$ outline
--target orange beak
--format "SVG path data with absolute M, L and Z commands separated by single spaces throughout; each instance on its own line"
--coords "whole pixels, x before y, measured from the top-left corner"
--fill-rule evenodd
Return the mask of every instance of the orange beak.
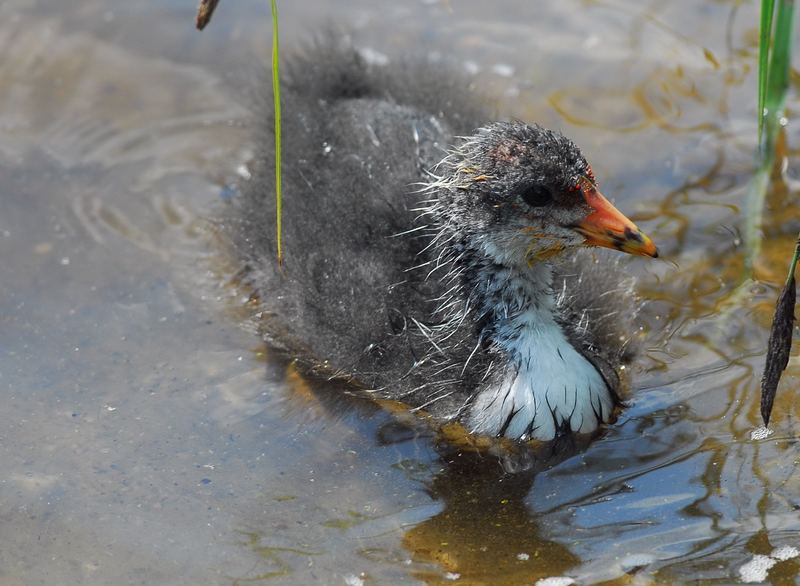
M 640 231 L 637 226 L 617 209 L 592 185 L 584 187 L 583 192 L 586 202 L 594 211 L 582 222 L 575 226 L 575 230 L 584 236 L 586 245 L 612 248 L 630 254 L 654 257 L 659 257 L 657 248 L 650 238 Z

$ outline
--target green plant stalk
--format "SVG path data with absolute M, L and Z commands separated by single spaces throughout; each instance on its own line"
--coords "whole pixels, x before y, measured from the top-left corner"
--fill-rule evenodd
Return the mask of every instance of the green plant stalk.
M 282 233 L 282 197 L 281 174 L 281 111 L 280 88 L 278 19 L 277 0 L 271 0 L 273 42 L 272 47 L 272 73 L 274 108 L 275 170 L 276 218 L 277 250 L 277 258 L 279 266 L 283 264 Z
M 779 0 L 774 28 L 765 42 L 765 29 L 772 29 L 772 0 L 762 0 L 762 25 L 759 62 L 759 154 L 761 158 L 759 168 L 752 180 L 748 204 L 748 214 L 746 232 L 748 247 L 746 267 L 752 276 L 755 261 L 760 251 L 761 241 L 760 237 L 764 204 L 771 174 L 775 163 L 777 140 L 781 131 L 781 124 L 789 82 L 794 6 L 794 0 Z M 792 344 L 796 298 L 796 283 L 794 275 L 800 254 L 800 235 L 796 243 L 785 285 L 778 298 L 769 337 L 764 371 L 762 375 L 760 410 L 764 424 L 768 425 L 781 376 L 788 364 Z M 763 57 L 763 51 L 769 49 L 770 41 L 772 45 L 768 60 Z M 769 6 L 769 14 L 765 14 Z
M 760 148 L 762 143 L 765 101 L 767 88 L 767 82 L 768 62 L 771 38 L 772 38 L 772 26 L 774 10 L 774 0 L 762 0 L 761 5 L 759 42 L 758 83 L 758 139 Z
M 745 259 L 745 269 L 744 282 L 754 279 L 754 265 L 761 252 L 762 246 L 762 232 L 763 210 L 770 180 L 771 171 L 774 163 L 774 152 L 771 157 L 763 157 L 760 165 L 751 179 L 748 188 L 749 193 L 746 204 L 746 221 L 744 238 L 746 254 Z
M 786 280 L 786 287 L 792 282 L 792 278 L 795 273 L 797 264 L 800 259 L 800 233 L 798 235 L 794 252 L 793 257 L 790 263 L 789 269 Z
M 759 104 L 759 123 L 764 125 L 764 134 L 759 139 L 759 166 L 750 183 L 748 196 L 745 235 L 746 254 L 745 259 L 745 279 L 752 278 L 755 261 L 760 254 L 764 205 L 769 184 L 770 175 L 775 163 L 775 147 L 780 130 L 789 81 L 794 13 L 794 0 L 779 0 L 775 19 L 771 50 L 765 59 L 762 53 L 759 57 L 759 103 L 763 92 L 763 105 Z M 772 26 L 772 0 L 762 0 L 762 26 Z M 770 40 L 761 44 L 762 50 L 769 50 Z M 764 9 L 771 12 L 768 17 L 763 14 Z
M 763 112 L 758 115 L 766 118 L 766 146 L 773 154 L 780 126 L 780 120 L 783 115 L 789 84 L 793 34 L 794 8 L 794 0 L 779 0 L 774 31 L 774 42 L 769 57 L 765 98 L 766 116 Z

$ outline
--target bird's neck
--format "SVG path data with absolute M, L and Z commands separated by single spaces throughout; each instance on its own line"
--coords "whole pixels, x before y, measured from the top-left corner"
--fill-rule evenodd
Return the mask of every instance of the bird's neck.
M 590 433 L 611 416 L 614 404 L 613 394 L 596 368 L 569 340 L 561 326 L 558 303 L 553 288 L 553 270 L 550 263 L 543 261 L 530 265 L 515 266 L 491 261 L 501 257 L 483 243 L 473 251 L 472 269 L 465 271 L 465 291 L 470 292 L 471 302 L 479 317 L 480 338 L 502 367 L 479 390 L 471 405 L 468 420 L 472 432 L 513 438 L 551 440 L 558 434 L 569 432 Z

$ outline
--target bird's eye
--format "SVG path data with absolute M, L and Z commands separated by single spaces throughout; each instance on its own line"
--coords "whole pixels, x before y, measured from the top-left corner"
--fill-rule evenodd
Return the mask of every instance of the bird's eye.
M 552 203 L 553 199 L 552 193 L 546 186 L 535 184 L 524 189 L 521 194 L 521 197 L 525 203 L 532 207 L 542 207 Z

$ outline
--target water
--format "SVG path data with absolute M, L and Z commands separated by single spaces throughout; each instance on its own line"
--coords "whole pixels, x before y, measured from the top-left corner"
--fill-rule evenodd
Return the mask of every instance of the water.
M 250 153 L 244 111 L 237 103 L 258 55 L 269 54 L 268 15 L 263 1 L 224 2 L 206 33 L 191 30 L 194 2 L 10 0 L 0 6 L 0 255 L 0 390 L 3 406 L 0 416 L 0 584 L 534 584 L 539 578 L 568 576 L 584 583 L 727 583 L 768 577 L 773 584 L 795 583 L 800 567 L 790 548 L 800 548 L 800 478 L 797 474 L 798 361 L 793 357 L 776 399 L 771 437 L 754 442 L 749 435 L 758 425 L 758 384 L 772 307 L 798 227 L 796 129 L 788 126 L 789 172 L 770 196 L 765 247 L 756 269 L 761 282 L 732 295 L 742 264 L 742 210 L 754 145 L 756 13 L 753 5 L 721 2 L 503 2 L 489 9 L 483 2 L 282 2 L 282 42 L 287 49 L 330 20 L 347 24 L 376 59 L 413 49 L 471 71 L 498 111 L 562 129 L 581 144 L 604 188 L 658 243 L 668 263 L 629 259 L 627 266 L 640 282 L 646 352 L 636 366 L 634 399 L 619 421 L 582 453 L 539 473 L 504 474 L 496 458 L 448 452 L 432 434 L 415 430 L 383 409 L 303 378 L 261 344 L 246 323 L 245 292 L 238 291 L 209 224 L 222 189 Z M 789 120 L 800 104 L 790 95 Z

